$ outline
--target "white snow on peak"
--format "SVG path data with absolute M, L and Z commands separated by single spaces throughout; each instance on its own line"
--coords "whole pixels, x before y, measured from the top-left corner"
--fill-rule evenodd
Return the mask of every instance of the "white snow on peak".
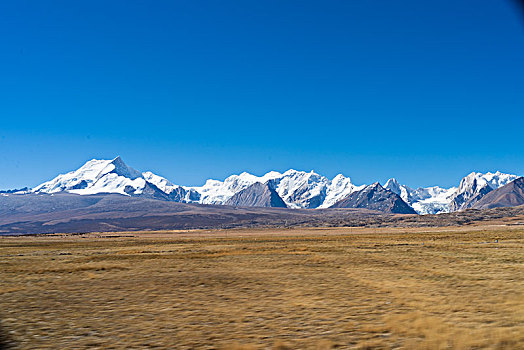
M 258 176 L 245 172 L 227 177 L 224 181 L 209 179 L 203 186 L 191 187 L 176 185 L 165 178 L 148 171 L 141 173 L 125 164 L 120 157 L 109 160 L 92 159 L 76 170 L 60 175 L 34 188 L 30 192 L 51 194 L 64 191 L 83 195 L 101 193 L 117 193 L 125 195 L 147 196 L 182 202 L 195 202 L 205 204 L 223 204 L 235 194 L 257 182 L 270 184 L 290 208 L 327 208 L 356 191 L 362 191 L 365 187 L 369 190 L 380 185 L 378 182 L 368 186 L 364 185 L 357 186 L 352 183 L 350 178 L 339 173 L 331 180 L 313 171 L 306 172 L 290 169 L 282 173 L 274 171 Z M 437 186 L 414 189 L 400 183 L 394 178 L 389 179 L 383 187 L 397 194 L 420 214 L 433 214 L 461 209 L 468 205 L 468 200 L 476 196 L 475 200 L 492 190 L 499 188 L 518 178 L 520 176 L 498 172 L 486 173 L 472 172 L 461 180 L 459 187 L 443 188 Z
M 290 208 L 326 208 L 330 206 L 355 190 L 362 188 L 352 185 L 350 179 L 338 174 L 332 181 L 312 171 L 308 172 L 290 169 L 282 173 L 274 171 L 269 172 L 262 176 L 253 175 L 245 172 L 238 175 L 234 175 L 230 176 L 223 181 L 215 180 L 208 180 L 202 187 L 190 187 L 201 194 L 200 202 L 204 204 L 223 204 L 236 193 L 257 182 L 264 183 L 271 181 L 271 185 L 279 195 Z
M 131 179 L 114 173 L 107 173 L 101 177 L 92 185 L 84 189 L 72 189 L 67 192 L 85 195 L 103 193 L 116 193 L 124 195 L 138 195 L 142 193 L 146 183 L 145 179 L 140 177 L 140 178 Z
M 492 189 L 496 189 L 505 185 L 514 180 L 520 176 L 515 175 L 502 173 L 498 171 L 494 173 L 489 172 L 484 174 L 477 172 L 473 172 L 469 174 L 461 180 L 458 192 L 462 193 L 466 191 L 478 192 L 479 189 L 487 185 Z
M 431 187 L 414 189 L 399 183 L 395 178 L 391 178 L 386 183 L 385 188 L 397 194 L 419 214 L 434 214 L 442 212 L 448 212 L 449 208 L 450 196 L 455 192 L 456 188 L 445 189 L 437 186 Z
M 325 197 L 325 190 L 330 180 L 312 171 L 310 172 L 298 171 L 291 169 L 283 173 L 282 177 L 275 181 L 276 187 L 276 191 L 279 195 L 290 208 L 314 208 L 321 205 Z
M 341 174 L 338 174 L 333 178 L 328 186 L 326 193 L 326 196 L 323 203 L 318 208 L 328 208 L 330 207 L 340 200 L 346 197 L 350 194 L 356 191 L 362 190 L 366 185 L 356 186 L 351 183 L 351 179 Z
M 142 176 L 142 174 L 136 170 L 126 165 L 119 156 L 109 162 L 105 168 L 97 175 L 97 178 L 100 178 L 107 174 L 112 173 L 121 176 L 126 177 L 132 180 L 136 179 Z
M 100 160 L 94 159 L 87 162 L 77 170 L 64 174 L 59 175 L 55 178 L 36 187 L 31 191 L 37 193 L 55 193 L 65 191 L 83 195 L 101 193 L 117 193 L 126 195 L 135 194 L 141 194 L 146 182 L 139 172 L 125 164 L 119 156 L 111 160 Z
M 231 175 L 222 182 L 222 181 L 210 179 L 202 186 L 198 187 L 188 187 L 188 189 L 192 189 L 201 194 L 200 203 L 205 204 L 224 204 L 230 197 L 257 182 L 265 183 L 283 175 L 277 172 L 273 171 L 259 177 L 245 172 L 238 175 Z
M 59 175 L 51 180 L 43 183 L 32 190 L 32 192 L 37 192 L 54 193 L 72 189 L 86 187 L 92 184 L 96 181 L 98 176 L 109 164 L 113 160 L 102 160 L 92 159 L 84 164 L 83 166 L 76 170 L 68 173 Z
M 175 189 L 179 187 L 178 185 L 175 185 L 165 178 L 148 171 L 147 172 L 143 172 L 142 175 L 146 181 L 147 181 L 153 184 L 165 193 L 169 194 Z
M 470 204 L 469 200 L 479 199 L 487 193 L 493 190 L 503 186 L 518 178 L 519 176 L 510 174 L 502 173 L 498 171 L 494 173 L 489 172 L 487 173 L 473 172 L 469 174 L 461 180 L 459 187 L 455 193 L 454 192 L 450 199 L 450 210 L 457 210 L 466 209 Z
M 407 186 L 402 185 L 394 178 L 389 178 L 383 187 L 395 193 L 400 195 L 401 190 L 407 188 Z
M 143 178 L 141 173 L 125 164 L 119 156 L 109 162 L 99 173 L 96 178 L 96 181 L 85 188 L 75 189 L 69 189 L 68 192 L 73 193 L 87 195 L 87 194 L 108 193 L 116 193 L 126 195 L 138 195 L 142 193 L 146 185 L 146 180 Z
M 414 208 L 417 213 L 422 214 L 434 214 L 456 210 L 469 199 L 475 196 L 485 193 L 503 186 L 516 179 L 518 175 L 506 174 L 498 171 L 494 173 L 490 172 L 486 173 L 472 172 L 461 180 L 459 187 L 443 188 L 436 186 L 423 188 L 413 189 L 407 186 L 399 184 L 395 179 L 391 179 L 386 183 L 385 187 L 398 194 L 407 203 Z

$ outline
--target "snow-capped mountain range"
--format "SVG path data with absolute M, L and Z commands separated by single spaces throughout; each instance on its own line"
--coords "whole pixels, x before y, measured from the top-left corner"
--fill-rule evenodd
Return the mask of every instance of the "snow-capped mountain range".
M 329 208 L 342 201 L 355 192 L 367 193 L 368 187 L 378 185 L 354 185 L 349 178 L 341 174 L 329 179 L 312 171 L 306 172 L 291 169 L 283 173 L 272 171 L 262 176 L 256 176 L 245 172 L 238 175 L 231 175 L 223 181 L 208 179 L 203 186 L 197 187 L 180 186 L 172 183 L 166 179 L 151 172 L 140 172 L 126 165 L 119 156 L 111 160 L 90 160 L 77 170 L 61 175 L 34 188 L 26 191 L 32 193 L 50 193 L 67 192 L 82 195 L 105 193 L 117 193 L 122 195 L 143 197 L 188 203 L 213 204 L 223 204 L 240 192 L 257 183 L 268 184 L 269 188 L 264 189 L 266 195 L 275 191 L 288 208 Z M 515 180 L 520 176 L 497 172 L 484 174 L 473 172 L 461 180 L 459 186 L 446 189 L 438 186 L 414 189 L 399 183 L 393 178 L 387 181 L 383 188 L 396 194 L 419 214 L 432 214 L 459 210 L 470 208 L 486 194 Z M 254 196 L 257 192 L 250 191 L 250 197 Z M 256 199 L 251 198 L 252 203 L 257 203 Z

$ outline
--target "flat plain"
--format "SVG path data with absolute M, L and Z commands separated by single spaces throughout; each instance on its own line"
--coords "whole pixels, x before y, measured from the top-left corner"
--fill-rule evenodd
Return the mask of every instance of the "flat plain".
M 422 228 L 349 228 L 241 229 L 236 230 L 136 232 L 76 234 L 0 237 L 0 316 L 5 340 L 20 349 L 87 348 L 254 349 L 524 349 L 524 226 L 499 224 L 462 227 Z

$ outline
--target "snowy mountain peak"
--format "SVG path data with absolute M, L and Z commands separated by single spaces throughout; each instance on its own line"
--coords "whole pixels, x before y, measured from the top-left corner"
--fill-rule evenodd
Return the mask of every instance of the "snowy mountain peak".
M 208 179 L 202 187 L 187 187 L 174 184 L 168 180 L 149 171 L 141 173 L 125 164 L 120 156 L 110 160 L 91 159 L 76 170 L 60 175 L 34 188 L 29 192 L 42 193 L 70 192 L 83 195 L 101 193 L 117 193 L 130 196 L 142 196 L 178 202 L 210 204 L 224 204 L 235 195 L 248 188 L 243 194 L 243 200 L 249 197 L 249 203 L 265 203 L 263 199 L 276 198 L 274 192 L 291 208 L 329 208 L 355 192 L 359 192 L 357 197 L 365 194 L 371 196 L 379 192 L 384 194 L 384 189 L 391 191 L 420 214 L 432 214 L 460 210 L 473 206 L 488 193 L 505 185 L 519 177 L 498 171 L 485 173 L 472 172 L 461 180 L 458 188 L 441 188 L 437 186 L 414 189 L 400 183 L 394 178 L 390 178 L 383 187 L 377 182 L 370 185 L 355 186 L 349 178 L 340 173 L 331 180 L 313 171 L 308 172 L 292 169 L 283 172 L 271 171 L 261 176 L 254 175 L 247 172 L 229 176 L 224 181 Z M 255 198 L 258 194 L 267 196 L 263 198 Z M 259 183 L 265 186 L 252 186 Z
M 450 197 L 450 210 L 455 211 L 470 208 L 483 197 L 488 193 L 505 185 L 518 178 L 517 175 L 508 174 L 498 171 L 494 173 L 488 172 L 487 173 L 473 172 L 469 174 L 461 180 L 458 190 Z
M 337 174 L 332 180 L 332 182 L 338 182 L 346 180 L 350 180 L 350 178 L 349 177 L 345 177 L 344 175 L 340 173 L 341 174 Z
M 113 160 L 102 160 L 92 159 L 76 170 L 65 174 L 58 175 L 57 177 L 34 188 L 31 192 L 36 192 L 53 193 L 75 189 L 80 189 L 85 188 L 92 184 L 96 181 L 98 176 Z
M 165 178 L 148 171 L 141 174 L 143 175 L 144 179 L 153 184 L 161 190 L 167 194 L 171 193 L 175 187 L 178 187 Z
M 112 173 L 134 180 L 142 176 L 142 174 L 136 170 L 126 165 L 123 161 L 119 155 L 117 157 L 110 161 L 98 175 L 97 178 L 100 178 L 107 174 Z
M 414 189 L 399 183 L 395 178 L 391 178 L 387 182 L 384 188 L 388 189 L 398 195 L 407 203 L 415 209 L 418 214 L 432 214 L 449 211 L 449 197 L 457 188 L 444 189 L 437 186 L 431 187 Z
M 386 184 L 388 184 L 388 183 L 400 185 L 400 183 L 395 179 L 397 178 L 391 178 L 387 180 Z
M 304 171 L 301 171 L 293 169 L 290 169 L 281 174 L 285 177 L 295 177 L 295 178 L 299 177 L 303 178 L 310 177 L 323 177 L 312 170 L 308 172 Z
M 411 205 L 413 201 L 416 191 L 406 186 L 401 184 L 394 178 L 390 178 L 386 183 L 384 187 L 384 188 L 389 190 L 398 195 L 407 203 Z
M 462 179 L 459 187 L 459 191 L 470 189 L 474 187 L 479 188 L 483 187 L 486 185 L 490 186 L 490 188 L 495 189 L 503 186 L 514 180 L 519 177 L 516 175 L 508 174 L 498 171 L 494 173 L 490 172 L 484 173 L 476 172 L 472 172 Z
M 262 176 L 257 176 L 247 173 L 242 173 L 238 175 L 233 175 L 227 178 L 223 181 L 213 180 L 208 180 L 202 187 L 191 187 L 202 194 L 201 202 L 207 204 L 223 204 L 235 194 L 258 182 L 265 184 L 270 182 L 270 185 L 286 203 L 290 208 L 313 208 L 320 207 L 325 208 L 330 206 L 343 196 L 352 192 L 356 187 L 350 183 L 350 179 L 338 174 L 332 181 L 312 171 L 308 172 L 290 169 L 283 173 L 271 171 Z
M 328 185 L 326 190 L 326 194 L 325 198 L 323 202 L 318 208 L 328 208 L 332 206 L 341 199 L 346 197 L 350 194 L 356 191 L 363 189 L 366 185 L 356 186 L 354 185 L 349 177 L 346 177 L 342 174 L 338 174 L 330 181 Z
M 290 169 L 286 171 L 282 174 L 285 176 L 290 176 L 296 173 L 306 173 L 303 171 L 298 171 L 294 169 Z
M 63 191 L 80 194 L 111 193 L 118 193 L 126 195 L 141 194 L 146 184 L 145 180 L 139 172 L 132 168 L 127 166 L 120 157 L 109 160 L 101 160 L 93 159 L 87 162 L 77 170 L 64 174 L 59 175 L 53 179 L 34 188 L 31 192 L 40 193 L 54 193 Z
M 370 185 L 366 187 L 371 190 L 372 189 L 379 188 L 383 188 L 379 182 L 375 182 Z
M 400 184 L 395 178 L 392 178 L 388 179 L 384 187 L 384 188 L 392 190 L 394 193 L 393 189 L 399 189 L 401 185 Z

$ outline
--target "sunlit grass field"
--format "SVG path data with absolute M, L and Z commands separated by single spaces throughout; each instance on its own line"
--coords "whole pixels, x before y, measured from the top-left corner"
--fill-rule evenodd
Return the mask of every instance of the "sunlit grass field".
M 4 237 L 0 239 L 0 316 L 4 333 L 19 349 L 126 348 L 217 349 L 448 349 L 524 349 L 524 227 L 476 227 L 467 230 L 448 228 L 444 230 L 396 229 L 359 230 L 348 228 L 318 229 L 244 230 L 179 233 L 175 232 L 38 236 L 34 237 Z

